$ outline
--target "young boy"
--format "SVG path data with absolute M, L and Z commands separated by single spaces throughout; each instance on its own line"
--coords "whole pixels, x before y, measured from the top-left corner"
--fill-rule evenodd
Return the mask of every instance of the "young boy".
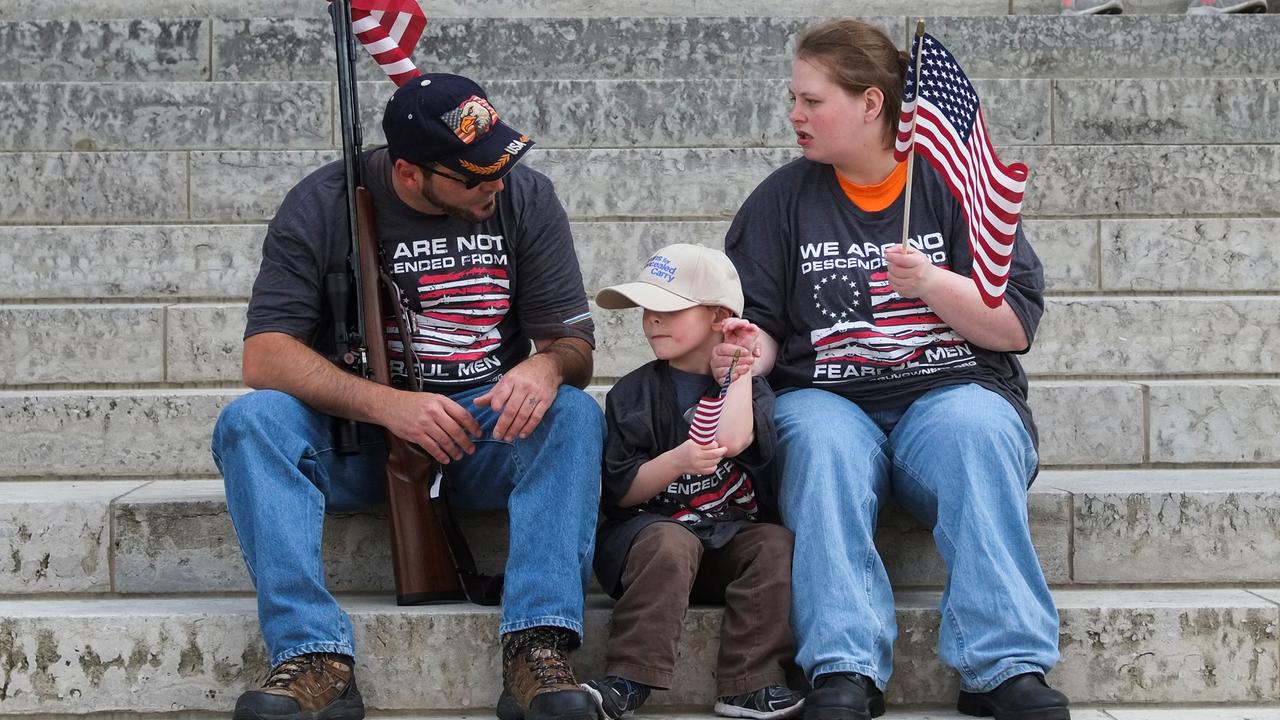
M 651 690 L 671 687 L 683 619 L 690 601 L 725 603 L 718 660 L 716 713 L 727 717 L 784 718 L 800 713 L 803 695 L 786 687 L 784 673 L 795 652 L 789 621 L 792 533 L 779 525 L 758 522 L 763 511 L 775 507 L 776 490 L 767 467 L 775 450 L 774 397 L 766 382 L 750 372 L 759 329 L 739 317 L 745 304 L 737 272 L 725 254 L 702 246 L 679 244 L 661 249 L 646 262 L 638 281 L 601 290 L 595 299 L 601 308 L 643 307 L 643 331 L 657 359 L 621 378 L 607 396 L 602 503 L 606 518 L 598 532 L 595 568 L 603 587 L 616 598 L 604 678 L 584 683 L 609 719 L 625 718 L 646 701 Z M 711 373 L 712 352 L 736 356 L 727 389 Z M 723 394 L 717 422 L 714 409 Z

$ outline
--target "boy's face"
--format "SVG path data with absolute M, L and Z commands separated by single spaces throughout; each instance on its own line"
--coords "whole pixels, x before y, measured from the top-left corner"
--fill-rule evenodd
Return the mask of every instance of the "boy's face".
M 662 360 L 677 360 L 704 349 L 707 353 L 720 339 L 718 334 L 719 322 L 717 308 L 706 306 L 696 306 L 681 311 L 663 312 L 645 309 L 643 315 L 643 330 L 656 358 Z

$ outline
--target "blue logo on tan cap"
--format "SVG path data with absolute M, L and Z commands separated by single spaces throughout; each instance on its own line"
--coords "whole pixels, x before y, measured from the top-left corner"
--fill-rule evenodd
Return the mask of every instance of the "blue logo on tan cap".
M 645 264 L 645 271 L 654 277 L 663 280 L 668 283 L 674 281 L 677 271 L 677 267 L 667 257 L 659 255 L 655 255 Z

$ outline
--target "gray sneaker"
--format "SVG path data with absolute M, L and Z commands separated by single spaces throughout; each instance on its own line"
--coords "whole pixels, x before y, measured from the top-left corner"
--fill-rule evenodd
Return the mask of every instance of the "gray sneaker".
M 1187 11 L 1188 15 L 1213 15 L 1243 13 L 1266 13 L 1268 9 L 1267 0 L 1190 0 Z
M 1073 16 L 1080 15 L 1109 14 L 1119 14 L 1123 12 L 1122 0 L 1062 0 L 1061 14 Z

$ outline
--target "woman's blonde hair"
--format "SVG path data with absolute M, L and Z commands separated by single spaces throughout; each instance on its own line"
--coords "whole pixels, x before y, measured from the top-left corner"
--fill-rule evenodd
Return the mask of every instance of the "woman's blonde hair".
M 836 19 L 808 28 L 797 39 L 795 54 L 796 59 L 806 60 L 825 68 L 832 80 L 850 94 L 857 95 L 872 87 L 879 89 L 884 95 L 884 108 L 882 115 L 885 125 L 886 143 L 892 144 L 902 103 L 903 87 L 909 56 L 900 51 L 883 31 L 876 27 L 860 21 L 849 19 Z

